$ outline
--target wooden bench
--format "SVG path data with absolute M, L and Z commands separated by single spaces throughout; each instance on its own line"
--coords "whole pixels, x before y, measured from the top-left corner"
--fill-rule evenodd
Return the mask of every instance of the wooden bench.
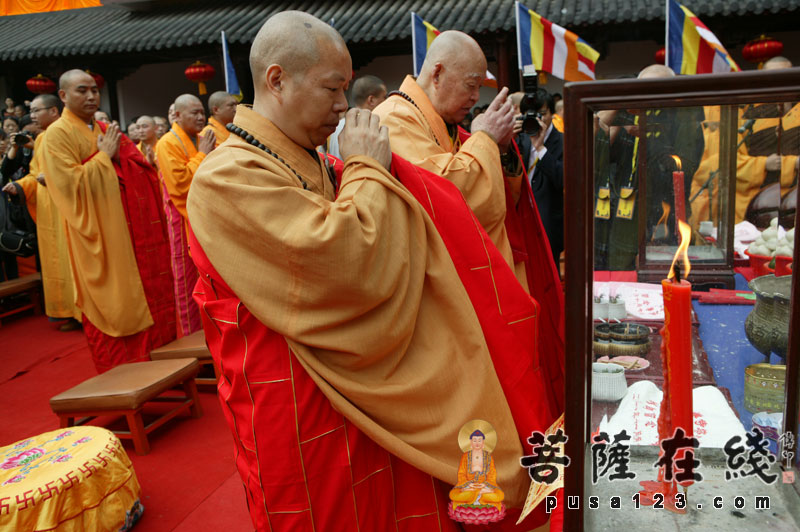
M 210 387 L 215 391 L 219 376 L 219 372 L 208 349 L 205 339 L 204 332 L 201 330 L 178 339 L 150 352 L 151 360 L 163 360 L 181 358 L 196 358 L 202 369 L 205 368 L 213 368 L 215 377 L 199 376 L 195 379 L 196 385 L 206 388 Z
M 28 292 L 32 302 L 5 311 L 0 308 L 0 319 L 29 309 L 33 309 L 35 314 L 41 314 L 43 310 L 42 304 L 43 300 L 42 295 L 43 291 L 41 275 L 39 272 L 11 280 L 0 282 L 0 299 Z
M 126 417 L 129 431 L 113 431 L 120 439 L 132 439 L 137 454 L 144 455 L 151 449 L 146 435 L 184 411 L 196 418 L 202 415 L 194 379 L 199 367 L 197 359 L 185 358 L 123 364 L 90 379 L 50 399 L 51 408 L 59 416 L 61 428 L 84 424 L 100 416 Z M 176 403 L 176 406 L 145 426 L 142 415 L 145 403 L 165 403 Z M 183 395 L 164 394 L 177 387 L 183 387 Z

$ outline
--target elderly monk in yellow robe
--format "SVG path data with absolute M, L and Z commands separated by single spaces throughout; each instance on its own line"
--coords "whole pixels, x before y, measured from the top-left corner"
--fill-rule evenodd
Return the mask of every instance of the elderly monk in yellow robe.
M 162 185 L 164 208 L 166 215 L 171 256 L 178 329 L 177 333 L 178 337 L 186 336 L 200 329 L 201 325 L 199 310 L 192 298 L 192 291 L 197 279 L 197 270 L 189 254 L 186 219 L 186 200 L 195 172 L 202 161 L 215 147 L 216 136 L 213 130 L 208 130 L 204 135 L 197 135 L 202 131 L 205 124 L 205 116 L 202 102 L 196 97 L 190 94 L 185 94 L 178 97 L 175 102 L 175 120 L 170 131 L 160 138 L 156 146 L 156 158 Z
M 195 295 L 201 305 L 206 341 L 221 372 L 218 394 L 235 441 L 237 467 L 242 478 L 253 523 L 258 530 L 297 532 L 331 530 L 371 532 L 460 529 L 447 517 L 447 489 L 457 481 L 459 428 L 470 419 L 485 419 L 495 427 L 499 439 L 493 455 L 508 505 L 520 509 L 530 481 L 518 462 L 524 451 L 516 417 L 536 414 L 529 398 L 540 385 L 540 378 L 507 390 L 505 380 L 538 370 L 531 360 L 503 344 L 515 368 L 496 372 L 496 357 L 477 315 L 482 310 L 497 312 L 504 328 L 510 325 L 496 307 L 517 299 L 532 309 L 531 300 L 452 184 L 391 156 L 387 131 L 368 110 L 350 109 L 340 139 L 343 169 L 336 179 L 315 151 L 335 129 L 347 105 L 345 94 L 353 69 L 345 42 L 331 26 L 303 12 L 284 12 L 270 17 L 255 37 L 250 56 L 255 98 L 252 108 L 239 105 L 229 139 L 206 158 L 194 177 L 187 204 L 192 233 L 192 255 L 200 272 Z M 444 209 L 457 221 L 450 234 L 480 237 L 452 250 L 456 255 L 467 247 L 483 260 L 455 262 L 438 226 L 426 206 L 445 191 L 449 202 Z M 474 307 L 459 271 L 482 277 L 482 294 L 493 303 Z M 412 194 L 400 181 L 399 167 L 407 170 L 408 187 L 424 179 L 430 196 Z M 535 315 L 510 310 L 516 327 L 531 323 Z M 491 284 L 494 277 L 513 289 L 497 298 Z M 523 393 L 524 401 L 506 399 L 507 394 Z
M 75 304 L 75 289 L 70 266 L 64 219 L 51 201 L 49 193 L 45 185 L 44 143 L 47 129 L 60 117 L 59 106 L 60 102 L 56 96 L 51 94 L 44 94 L 34 98 L 31 103 L 31 117 L 44 130 L 36 138 L 29 174 L 17 181 L 6 185 L 3 190 L 11 194 L 23 193 L 30 214 L 37 226 L 37 235 L 45 304 L 45 314 L 52 318 L 69 319 L 70 321 L 61 325 L 62 330 L 72 330 L 80 325 L 81 313 Z
M 552 253 L 530 187 L 530 181 L 522 179 L 523 167 L 511 140 L 514 134 L 515 108 L 506 88 L 501 89 L 486 111 L 471 122 L 471 136 L 457 126 L 478 100 L 487 65 L 482 49 L 472 37 L 457 31 L 444 31 L 433 40 L 417 80 L 408 75 L 398 91 L 393 91 L 374 111 L 389 130 L 393 152 L 413 163 L 452 182 L 460 191 L 477 218 L 508 264 L 514 269 L 517 279 L 542 306 L 541 345 L 549 384 L 545 393 L 557 413 L 562 411 L 564 398 L 563 293 L 555 263 L 543 255 Z
M 428 51 L 418 79 L 407 76 L 398 91 L 393 92 L 374 111 L 389 130 L 393 151 L 413 163 L 451 181 L 459 188 L 478 219 L 510 266 L 514 265 L 505 225 L 506 205 L 505 188 L 500 155 L 507 152 L 514 127 L 514 107 L 509 99 L 507 89 L 503 89 L 485 111 L 472 121 L 472 136 L 462 145 L 458 136 L 457 125 L 477 102 L 486 68 L 486 59 L 479 45 L 469 36 L 459 31 L 445 31 L 436 37 Z M 521 167 L 512 156 L 508 174 L 521 175 Z M 523 285 L 527 285 L 524 275 L 518 275 Z
M 99 91 L 93 77 L 78 69 L 67 71 L 59 80 L 59 96 L 65 105 L 62 116 L 48 128 L 44 145 L 45 182 L 53 203 L 65 219 L 70 262 L 76 290 L 76 304 L 83 313 L 83 325 L 96 367 L 100 373 L 122 363 L 149 359 L 149 351 L 175 338 L 174 306 L 168 247 L 155 170 L 144 159 L 131 140 L 120 133 L 118 126 L 98 123 L 93 116 L 99 105 Z
M 157 134 L 156 124 L 153 118 L 149 116 L 143 115 L 137 119 L 136 123 L 138 127 L 140 140 L 137 147 L 151 165 L 155 166 L 155 148 L 159 138 Z
M 236 97 L 224 91 L 218 91 L 211 94 L 208 101 L 208 105 L 210 116 L 208 120 L 208 124 L 202 132 L 201 135 L 205 136 L 210 130 L 214 133 L 216 141 L 216 146 L 218 146 L 227 139 L 230 133 L 225 127 L 232 122 L 236 111 L 237 101 Z

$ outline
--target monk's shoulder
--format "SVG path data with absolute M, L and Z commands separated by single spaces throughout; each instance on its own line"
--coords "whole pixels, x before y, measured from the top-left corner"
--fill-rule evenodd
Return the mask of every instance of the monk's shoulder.
M 221 179 L 228 183 L 247 184 L 257 183 L 262 185 L 273 176 L 278 175 L 275 171 L 275 162 L 264 152 L 246 143 L 229 140 L 208 154 L 198 168 L 193 178 L 192 187 L 197 183 L 211 183 L 218 184 Z
M 393 121 L 403 121 L 418 122 L 422 116 L 419 110 L 410 102 L 399 96 L 394 96 L 388 98 L 372 111 L 381 118 L 382 123 Z

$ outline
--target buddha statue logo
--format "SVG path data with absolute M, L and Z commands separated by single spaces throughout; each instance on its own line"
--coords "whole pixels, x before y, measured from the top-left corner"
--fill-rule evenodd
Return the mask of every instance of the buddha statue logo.
M 462 523 L 482 525 L 503 520 L 506 514 L 506 509 L 503 503 L 504 495 L 497 482 L 496 467 L 491 453 L 497 443 L 497 433 L 491 424 L 482 420 L 472 420 L 463 425 L 459 432 L 458 441 L 462 454 L 458 469 L 458 483 L 450 492 L 450 501 L 448 512 L 451 519 Z

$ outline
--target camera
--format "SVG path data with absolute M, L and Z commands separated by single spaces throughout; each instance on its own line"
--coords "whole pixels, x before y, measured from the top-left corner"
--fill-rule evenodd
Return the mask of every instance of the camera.
M 531 74 L 524 72 L 522 78 L 524 95 L 520 102 L 520 110 L 522 114 L 522 130 L 529 135 L 534 136 L 539 135 L 541 128 L 539 121 L 542 117 L 538 108 L 535 108 L 536 93 L 538 88 L 538 78 L 536 73 Z
M 27 135 L 23 133 L 17 133 L 15 137 L 15 143 L 20 146 L 24 145 L 28 143 L 33 139 Z

